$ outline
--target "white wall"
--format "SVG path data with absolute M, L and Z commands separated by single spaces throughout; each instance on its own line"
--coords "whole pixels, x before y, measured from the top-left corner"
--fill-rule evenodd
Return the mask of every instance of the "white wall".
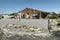
M 12 17 L 13 16 L 3 15 L 5 19 L 8 18 Z
M 19 22 L 19 19 L 1 19 L 0 21 L 0 25 L 8 24 L 12 24 L 21 25 L 33 26 L 38 27 L 47 28 L 48 26 L 48 19 L 21 19 Z

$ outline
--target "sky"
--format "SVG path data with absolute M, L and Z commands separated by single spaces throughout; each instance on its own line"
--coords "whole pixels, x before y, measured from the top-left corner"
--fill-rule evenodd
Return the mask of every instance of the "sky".
M 17 12 L 23 10 L 25 8 L 31 8 L 44 11 L 49 12 L 53 12 L 60 13 L 60 0 L 0 0 L 0 15 L 2 13 L 3 14 L 7 14 Z

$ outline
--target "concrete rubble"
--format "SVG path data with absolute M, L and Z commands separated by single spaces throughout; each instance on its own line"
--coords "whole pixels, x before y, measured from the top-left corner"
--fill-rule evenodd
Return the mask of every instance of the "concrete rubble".
M 35 27 L 33 26 L 34 27 L 29 27 L 25 25 L 19 26 L 18 26 L 14 24 L 5 24 L 7 25 L 2 25 L 2 27 L 0 29 L 0 40 L 38 40 L 36 39 L 41 40 L 39 39 L 44 40 L 50 40 L 47 38 L 53 38 L 50 36 L 52 36 L 48 31 L 47 29 Z

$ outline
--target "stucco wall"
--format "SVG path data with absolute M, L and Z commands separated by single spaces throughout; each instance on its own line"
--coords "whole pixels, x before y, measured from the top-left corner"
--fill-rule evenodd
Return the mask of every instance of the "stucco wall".
M 22 25 L 33 26 L 37 27 L 46 28 L 48 27 L 48 19 L 21 19 L 19 22 L 19 19 L 1 19 L 0 22 L 0 26 L 3 25 L 7 24 L 11 24 Z

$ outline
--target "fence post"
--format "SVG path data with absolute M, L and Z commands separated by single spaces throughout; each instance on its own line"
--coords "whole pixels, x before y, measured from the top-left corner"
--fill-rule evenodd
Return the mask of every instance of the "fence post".
M 48 19 L 48 29 L 49 33 L 51 33 L 50 29 L 51 30 L 50 24 L 49 26 L 50 22 L 49 24 L 50 19 Z

